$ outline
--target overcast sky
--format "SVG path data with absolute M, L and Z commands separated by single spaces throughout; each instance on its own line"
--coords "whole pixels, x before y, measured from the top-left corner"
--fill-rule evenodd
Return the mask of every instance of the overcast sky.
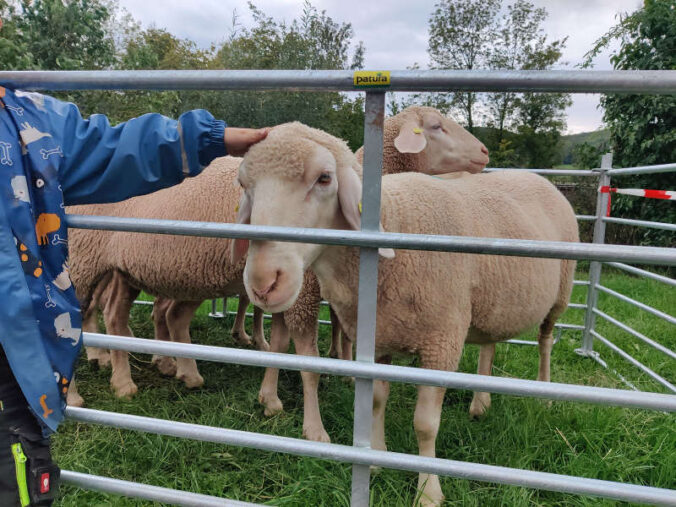
M 370 0 L 314 0 L 311 4 L 324 11 L 336 21 L 352 23 L 357 41 L 363 41 L 366 48 L 366 68 L 378 69 L 401 70 L 417 62 L 425 69 L 427 62 L 427 28 L 429 16 L 435 4 L 434 0 Z M 246 2 L 239 0 L 119 0 L 121 4 L 146 28 L 151 25 L 168 30 L 177 36 L 191 39 L 203 48 L 228 36 L 233 11 L 237 10 L 241 25 L 250 26 L 252 22 Z M 616 13 L 630 12 L 641 6 L 641 0 L 531 0 L 536 5 L 547 9 L 549 16 L 543 28 L 550 39 L 569 37 L 563 59 L 568 65 L 561 68 L 572 68 L 582 60 L 594 41 L 616 23 Z M 587 94 L 574 94 L 574 103 L 568 110 L 568 133 L 594 130 L 600 127 L 602 113 L 597 108 L 599 95 Z M 303 0 L 254 0 L 255 4 L 269 16 L 289 21 L 301 15 Z M 611 69 L 607 51 L 595 60 L 595 70 Z

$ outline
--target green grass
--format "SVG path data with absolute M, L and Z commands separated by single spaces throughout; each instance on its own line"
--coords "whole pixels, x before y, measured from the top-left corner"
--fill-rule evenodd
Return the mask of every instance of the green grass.
M 481 421 L 470 421 L 467 414 L 472 392 L 448 390 L 437 444 L 438 457 L 676 489 L 676 428 L 673 414 L 557 401 L 550 406 L 540 400 L 493 394 L 493 407 Z M 333 462 L 68 422 L 54 439 L 54 456 L 62 468 L 240 500 L 275 505 L 349 506 L 350 466 Z M 302 389 L 298 372 L 280 372 L 280 394 L 286 412 L 266 419 L 256 398 L 263 371 L 259 368 L 201 362 L 197 364 L 207 383 L 199 391 L 189 391 L 178 380 L 164 378 L 151 368 L 149 355 L 133 355 L 132 373 L 140 391 L 132 401 L 117 400 L 109 390 L 109 371 L 97 370 L 82 360 L 77 371 L 79 389 L 90 408 L 100 409 L 298 438 L 302 431 Z M 447 505 L 617 505 L 611 501 L 457 479 L 441 478 Z M 552 381 L 624 388 L 618 377 L 591 360 L 579 357 L 573 350 L 579 346 L 580 332 L 564 332 L 552 355 Z M 334 443 L 351 444 L 353 387 L 338 377 L 321 377 L 320 400 L 324 424 Z M 418 453 L 412 423 L 416 387 L 409 385 L 393 384 L 386 417 L 386 438 L 390 451 Z M 600 295 L 600 308 L 671 349 L 676 349 L 674 327 L 611 296 Z M 602 282 L 609 287 L 673 315 L 676 309 L 673 290 L 654 282 L 606 270 Z M 412 505 L 417 479 L 414 473 L 382 470 L 371 479 L 372 506 Z M 496 376 L 535 378 L 538 364 L 537 347 L 499 344 L 493 369 Z M 599 322 L 599 332 L 643 361 L 672 382 L 676 381 L 675 364 L 610 324 Z M 205 303 L 192 323 L 194 343 L 235 346 L 228 332 L 233 319 L 211 320 Z M 64 486 L 58 506 L 109 505 L 147 505 L 151 503 Z M 642 389 L 665 392 L 663 388 L 599 344 L 594 347 L 612 367 Z M 134 307 L 132 326 L 138 336 L 151 337 L 150 307 Z M 460 371 L 475 372 L 478 349 L 468 345 L 461 360 Z M 581 324 L 584 311 L 571 309 L 561 321 Z M 329 328 L 321 328 L 320 352 L 328 351 Z M 584 302 L 586 287 L 575 287 L 573 302 Z

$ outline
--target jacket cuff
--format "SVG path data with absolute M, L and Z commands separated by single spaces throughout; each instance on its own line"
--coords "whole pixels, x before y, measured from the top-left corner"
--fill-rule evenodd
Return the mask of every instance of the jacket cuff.
M 227 155 L 227 152 L 224 139 L 224 131 L 227 125 L 224 120 L 213 120 L 212 126 L 209 132 L 204 146 L 202 152 L 202 158 L 208 159 L 210 161 L 215 158 Z

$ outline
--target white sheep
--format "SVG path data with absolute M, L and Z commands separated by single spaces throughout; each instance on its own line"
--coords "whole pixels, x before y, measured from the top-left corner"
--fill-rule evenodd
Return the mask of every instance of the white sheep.
M 541 351 L 540 380 L 549 380 L 548 364 L 555 321 L 565 311 L 571 292 L 575 261 L 566 260 L 405 250 L 396 252 L 381 247 L 376 324 L 376 361 L 389 362 L 394 354 L 417 354 L 424 369 L 456 370 L 465 342 L 490 344 L 516 336 L 538 324 Z M 564 241 L 578 241 L 578 228 L 574 212 L 565 197 L 544 178 L 527 172 L 510 171 L 446 180 L 409 172 L 382 178 L 382 223 L 386 231 L 410 233 Z M 244 189 L 237 221 L 243 224 L 360 230 L 361 168 L 345 143 L 326 133 L 293 122 L 274 128 L 266 140 L 252 147 L 240 165 L 239 180 Z M 271 312 L 284 311 L 294 303 L 307 268 L 317 275 L 323 296 L 330 302 L 348 336 L 356 336 L 359 249 L 348 247 L 255 240 L 249 243 L 243 282 L 253 303 Z M 434 456 L 445 388 L 419 385 L 414 421 L 421 456 Z M 375 381 L 372 448 L 385 449 L 384 420 L 385 406 L 389 391 L 388 382 Z M 438 505 L 444 500 L 437 475 L 420 474 L 418 484 L 424 504 Z M 233 263 L 247 251 L 248 242 L 237 239 L 233 245 Z
M 71 277 L 84 307 L 90 312 L 96 293 L 103 297 L 101 285 L 113 280 L 115 284 L 104 310 L 107 333 L 132 336 L 128 323 L 131 305 L 140 289 L 154 295 L 177 300 L 169 313 L 155 312 L 156 337 L 165 339 L 168 333 L 172 340 L 189 341 L 189 323 L 199 303 L 204 299 L 236 294 L 242 289 L 241 278 L 242 265 L 231 265 L 225 252 L 229 240 L 86 230 L 73 230 L 70 235 Z M 69 213 L 224 222 L 235 222 L 235 208 L 241 192 L 235 184 L 239 159 L 226 157 L 214 161 L 202 174 L 178 186 L 119 203 L 68 208 Z M 415 107 L 385 121 L 385 171 L 401 171 L 400 153 L 391 149 L 396 143 L 403 149 L 419 153 L 403 157 L 435 162 L 433 171 L 479 171 L 487 163 L 486 148 L 473 136 L 434 109 Z M 306 355 L 318 355 L 316 343 L 319 288 L 308 273 L 307 288 L 301 302 L 283 315 L 273 315 L 270 349 L 276 352 L 288 351 L 289 333 L 293 337 L 297 352 Z M 305 402 L 304 436 L 310 439 L 328 441 L 329 437 L 322 424 L 317 398 L 318 374 L 302 371 Z M 117 396 L 131 396 L 138 390 L 132 379 L 126 351 L 113 351 L 111 384 Z M 267 415 L 275 414 L 284 408 L 277 394 L 278 369 L 267 369 L 258 395 Z M 192 388 L 202 385 L 203 381 L 193 360 L 179 358 L 176 375 Z M 170 359 L 155 358 L 165 373 L 172 374 Z M 351 356 L 351 344 L 348 340 L 339 349 L 342 357 Z M 106 351 L 91 351 L 91 358 L 106 362 Z M 85 318 L 85 330 L 96 331 L 96 320 Z M 406 143 L 406 137 L 414 137 L 415 146 Z M 418 170 L 430 170 L 421 165 Z

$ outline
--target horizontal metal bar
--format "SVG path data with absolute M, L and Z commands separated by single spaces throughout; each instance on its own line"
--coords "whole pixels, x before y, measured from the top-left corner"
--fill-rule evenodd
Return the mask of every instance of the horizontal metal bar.
M 609 367 L 606 361 L 603 360 L 598 352 L 594 351 L 590 351 L 592 352 L 586 356 L 590 357 L 603 367 L 609 370 L 619 378 L 626 386 L 635 391 L 640 391 L 634 384 L 630 382 L 622 375 L 614 369 Z
M 587 280 L 574 280 L 573 283 L 574 286 L 587 286 L 591 283 Z
M 667 164 L 663 164 L 622 168 L 611 169 L 607 171 L 609 175 L 613 176 L 620 175 L 643 174 L 650 174 L 676 171 L 676 163 L 671 163 Z
M 644 365 L 629 354 L 592 329 L 590 332 L 593 336 L 616 353 L 652 378 L 657 382 L 673 392 L 676 393 L 676 387 L 651 369 Z
M 592 311 L 597 315 L 619 328 L 637 338 L 650 346 L 676 360 L 676 353 L 668 348 L 658 343 L 627 325 L 595 307 Z
M 139 305 L 147 305 L 152 306 L 154 305 L 154 301 L 136 300 L 132 303 Z
M 273 452 L 280 452 L 323 459 L 425 473 L 430 473 L 464 479 L 534 488 L 551 491 L 598 496 L 620 500 L 673 506 L 675 491 L 667 489 L 512 468 L 405 454 L 391 451 L 384 451 L 263 434 L 132 415 L 81 408 L 67 407 L 66 416 L 72 420 L 83 422 L 221 444 L 239 446 Z
M 0 83 L 7 87 L 37 90 L 115 89 L 178 90 L 212 89 L 216 90 L 365 91 L 354 84 L 354 72 L 345 70 L 145 70 L 137 71 L 0 71 Z M 626 71 L 513 70 L 391 70 L 391 85 L 384 87 L 387 91 L 471 91 L 480 92 L 499 91 L 597 93 L 632 93 L 669 94 L 676 93 L 676 72 L 668 70 Z
M 532 346 L 539 345 L 538 341 L 532 340 L 509 339 L 499 343 L 505 343 L 519 345 L 534 345 Z
M 662 312 L 652 307 L 627 296 L 599 284 L 597 283 L 596 288 L 603 292 L 608 294 L 622 301 L 632 305 L 645 311 L 674 325 L 676 325 L 676 318 L 664 312 Z
M 576 218 L 580 221 L 594 221 L 596 220 L 596 216 L 592 215 L 576 215 Z
M 577 243 L 491 238 L 354 231 L 350 230 L 314 229 L 203 222 L 80 215 L 66 215 L 67 227 L 209 237 L 275 240 L 319 244 L 347 245 L 371 248 L 378 247 L 432 251 L 442 251 L 536 257 L 580 259 L 593 259 L 603 261 L 619 261 L 671 265 L 676 265 L 676 249 L 617 245 L 600 245 Z
M 249 503 L 189 492 L 101 476 L 87 474 L 66 470 L 61 470 L 60 477 L 62 481 L 85 489 L 99 491 L 134 498 L 141 498 L 146 500 L 189 507 L 236 507 L 255 506 L 260 504 Z
M 93 333 L 83 333 L 84 345 L 135 352 L 245 365 L 335 374 L 344 376 L 428 385 L 435 385 L 455 389 L 465 389 L 540 398 L 585 402 L 670 411 L 676 411 L 676 397 L 657 393 L 643 393 L 639 396 L 632 392 L 586 386 L 554 383 L 443 371 L 383 364 L 284 354 L 251 350 L 161 341 Z
M 615 262 L 608 262 L 607 265 L 623 270 L 636 275 L 641 276 L 655 280 L 664 283 L 673 287 L 676 287 L 676 281 L 674 279 L 632 266 L 626 264 Z
M 321 325 L 330 325 L 332 324 L 330 320 L 327 320 L 319 319 L 318 322 Z M 264 313 L 263 316 L 263 320 L 268 320 L 272 319 L 272 315 Z M 235 315 L 238 313 L 235 311 L 227 311 L 227 314 L 231 315 Z M 245 315 L 248 317 L 252 317 L 255 315 L 251 312 L 247 312 Z
M 628 219 L 616 217 L 602 217 L 603 221 L 607 223 L 611 223 L 634 226 L 651 228 L 656 229 L 672 231 L 676 231 L 676 224 L 631 219 Z
M 582 325 L 579 325 L 563 323 L 558 323 L 554 326 L 564 329 L 579 330 L 583 330 L 586 328 Z
M 537 168 L 533 169 L 523 168 L 485 168 L 483 172 L 512 171 L 516 170 L 529 172 L 547 176 L 592 176 L 599 177 L 599 172 L 588 170 L 548 169 L 541 169 Z
M 581 303 L 570 303 L 566 306 L 568 306 L 568 308 L 581 309 L 585 309 L 587 308 L 587 304 Z M 581 327 L 584 328 L 584 326 Z

